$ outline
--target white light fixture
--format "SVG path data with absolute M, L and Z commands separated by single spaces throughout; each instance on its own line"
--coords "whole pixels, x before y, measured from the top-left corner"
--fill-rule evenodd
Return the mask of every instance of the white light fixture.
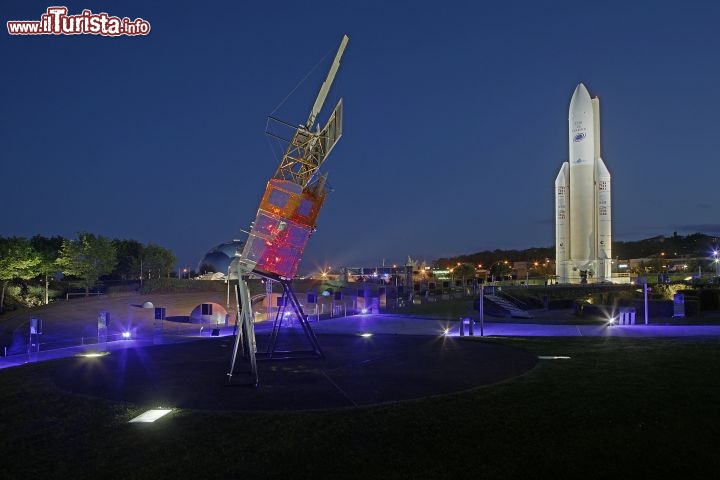
M 367 338 L 372 336 L 374 334 L 370 333 L 363 333 L 359 335 L 362 337 Z
M 571 357 L 567 356 L 539 356 L 536 358 L 543 360 L 562 360 L 571 359 Z
M 109 355 L 109 352 L 95 352 L 91 351 L 89 352 L 81 353 L 76 355 L 77 357 L 90 358 L 95 358 L 104 356 Z
M 151 409 L 134 418 L 128 421 L 131 423 L 151 423 L 168 414 L 173 410 L 171 409 Z

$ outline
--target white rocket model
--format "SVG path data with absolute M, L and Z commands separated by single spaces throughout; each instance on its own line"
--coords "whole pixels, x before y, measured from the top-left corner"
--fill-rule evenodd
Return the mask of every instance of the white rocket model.
M 585 86 L 581 82 L 574 91 L 569 108 L 569 162 L 564 162 L 555 181 L 556 249 L 556 273 L 558 283 L 590 283 L 611 281 L 611 176 L 600 155 L 600 129 L 599 98 L 591 98 Z

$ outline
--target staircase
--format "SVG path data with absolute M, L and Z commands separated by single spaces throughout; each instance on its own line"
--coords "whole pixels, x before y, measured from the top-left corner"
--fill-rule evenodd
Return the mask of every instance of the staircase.
M 532 318 L 532 315 L 527 311 L 519 307 L 513 303 L 509 300 L 499 296 L 492 294 L 487 294 L 483 296 L 485 300 L 490 302 L 501 309 L 509 313 L 510 316 L 514 318 Z

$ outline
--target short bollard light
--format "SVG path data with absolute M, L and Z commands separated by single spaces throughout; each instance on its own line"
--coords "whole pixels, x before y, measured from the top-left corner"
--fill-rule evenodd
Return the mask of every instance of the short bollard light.
M 468 335 L 470 336 L 474 336 L 473 320 L 467 317 L 461 317 L 460 320 L 460 336 L 465 336 L 465 324 L 467 321 L 468 325 Z

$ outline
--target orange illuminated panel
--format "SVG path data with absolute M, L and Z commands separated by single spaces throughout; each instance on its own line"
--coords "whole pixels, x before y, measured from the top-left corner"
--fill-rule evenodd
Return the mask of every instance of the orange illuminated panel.
M 294 221 L 304 224 L 313 228 L 315 227 L 316 221 L 325 198 L 325 192 L 321 192 L 319 195 L 312 192 L 305 191 L 299 207 L 295 211 L 291 218 Z
M 299 185 L 286 180 L 272 179 L 268 184 L 260 205 L 260 210 L 286 218 L 296 223 L 302 224 L 312 228 L 314 227 L 325 197 L 324 189 L 318 192 L 310 190 L 302 191 Z
M 325 197 L 324 191 L 317 194 L 313 191 L 302 191 L 298 185 L 288 181 L 273 179 L 268 184 L 249 237 L 242 254 L 243 262 L 249 268 L 263 272 L 275 274 L 285 278 L 293 278 L 297 271 L 305 247 Z
M 302 200 L 302 191 L 300 186 L 294 183 L 289 181 L 273 179 L 269 181 L 262 199 L 259 208 L 269 213 L 283 217 L 288 218 L 298 209 Z

